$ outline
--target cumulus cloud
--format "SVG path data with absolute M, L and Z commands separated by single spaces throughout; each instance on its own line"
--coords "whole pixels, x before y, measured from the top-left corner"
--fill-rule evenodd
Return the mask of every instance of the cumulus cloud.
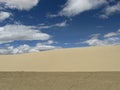
M 50 50 L 55 49 L 59 48 L 59 47 L 48 45 L 46 45 L 39 43 L 37 44 L 35 45 L 37 46 L 30 46 L 26 44 L 22 45 L 21 45 L 17 47 L 10 46 L 6 48 L 0 48 L 0 54 L 2 55 L 15 54 L 20 54 L 27 53 L 36 52 Z
M 37 5 L 40 0 L 0 0 L 0 4 L 1 3 L 5 5 L 5 8 L 17 9 L 22 10 L 29 10 L 35 6 Z
M 116 31 L 118 32 L 111 32 L 106 34 L 102 37 L 101 38 L 103 39 L 100 39 L 100 34 L 98 35 L 99 34 L 92 35 L 92 37 L 90 39 L 83 42 L 85 44 L 87 44 L 91 46 L 99 46 L 112 45 L 119 45 L 120 43 L 120 30 Z
M 2 11 L 0 13 L 0 22 L 5 20 L 9 18 L 11 15 L 11 13 Z
M 62 10 L 62 12 L 61 10 L 59 14 L 62 16 L 66 16 L 71 17 L 79 14 L 92 9 L 95 9 L 107 3 L 107 1 L 105 0 L 67 0 L 67 2 Z
M 99 16 L 102 18 L 108 18 L 109 16 L 115 14 L 113 13 L 117 13 L 120 12 L 120 2 L 119 2 L 116 4 L 111 6 L 109 5 L 104 9 L 104 13 L 101 15 Z
M 39 30 L 35 28 L 37 27 L 33 26 L 29 26 L 21 25 L 5 25 L 7 26 L 0 27 L 0 44 L 5 43 L 16 41 L 21 40 L 48 40 L 52 37 L 51 36 L 45 33 L 43 33 Z

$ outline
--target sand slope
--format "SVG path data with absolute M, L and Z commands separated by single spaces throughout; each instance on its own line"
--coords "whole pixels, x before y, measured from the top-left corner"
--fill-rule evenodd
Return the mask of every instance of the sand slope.
M 102 47 L 96 47 L 80 48 L 66 49 L 54 50 L 42 52 L 37 53 L 33 53 L 18 55 L 1 55 L 0 58 L 0 71 L 120 71 L 120 46 L 106 46 Z

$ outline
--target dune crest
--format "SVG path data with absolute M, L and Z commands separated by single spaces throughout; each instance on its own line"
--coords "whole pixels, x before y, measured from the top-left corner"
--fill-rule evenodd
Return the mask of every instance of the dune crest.
M 45 72 L 52 71 L 120 71 L 120 46 L 104 46 L 102 47 L 95 47 L 81 48 L 63 49 L 47 51 L 43 52 L 33 53 L 17 55 L 0 55 L 0 71 L 36 71 L 40 72 L 41 71 Z

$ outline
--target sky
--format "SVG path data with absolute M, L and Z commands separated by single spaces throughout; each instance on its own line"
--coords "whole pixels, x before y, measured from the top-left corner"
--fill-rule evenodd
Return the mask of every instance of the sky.
M 0 54 L 17 54 L 33 52 L 37 52 L 47 50 L 63 48 L 88 47 L 91 46 L 100 46 L 119 45 L 120 43 L 120 1 L 118 0 L 50 0 L 0 0 Z

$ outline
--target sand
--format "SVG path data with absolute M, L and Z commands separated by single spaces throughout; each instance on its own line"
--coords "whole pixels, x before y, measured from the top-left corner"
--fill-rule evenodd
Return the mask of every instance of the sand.
M 120 46 L 104 46 L 100 47 L 95 47 L 81 48 L 63 49 L 54 50 L 41 52 L 25 54 L 13 55 L 0 55 L 0 71 L 26 71 L 49 72 L 53 71 L 62 72 L 78 72 L 82 71 L 87 72 L 93 71 L 91 72 L 98 71 L 120 71 Z
M 108 72 L 104 73 L 102 72 L 88 73 L 90 72 L 84 73 L 80 72 L 68 73 L 50 73 L 51 72 L 43 73 L 44 72 L 37 73 L 33 72 L 35 73 L 29 72 L 30 73 L 22 72 L 9 72 L 3 73 L 4 72 L 0 73 L 0 90 L 120 90 L 120 72 Z
M 25 54 L 13 55 L 1 55 L 0 58 L 0 90 L 119 90 L 120 88 L 120 46 L 105 46 L 101 47 L 97 47 L 79 48 L 66 49 L 54 50 L 42 52 Z

